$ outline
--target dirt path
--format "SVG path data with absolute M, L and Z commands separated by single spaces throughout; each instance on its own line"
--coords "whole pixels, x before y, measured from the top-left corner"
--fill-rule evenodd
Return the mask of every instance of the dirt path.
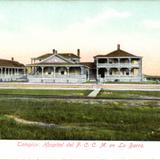
M 52 123 L 50 124 L 41 122 L 31 121 L 26 120 L 19 118 L 15 117 L 17 116 L 9 115 L 4 115 L 8 118 L 10 118 L 15 120 L 16 122 L 29 125 L 35 125 L 41 127 L 52 128 L 56 128 L 59 126 L 57 125 Z
M 110 90 L 129 90 L 146 91 L 160 91 L 160 84 L 116 84 L 112 83 L 102 84 L 94 84 L 90 83 L 78 84 L 72 84 L 66 83 L 68 84 L 62 83 L 27 83 L 17 82 L 13 83 L 9 82 L 5 83 L 6 82 L 1 82 L 0 85 L 0 89 L 65 89 L 72 90 L 70 89 L 77 90 L 75 89 L 80 90 L 91 89 L 100 88 Z
M 24 124 L 27 125 L 34 125 L 39 127 L 50 128 L 63 129 L 68 130 L 77 128 L 75 129 L 88 129 L 88 128 L 81 126 L 83 127 L 74 125 L 70 126 L 68 126 L 64 125 L 66 126 L 59 125 L 52 123 L 46 123 L 34 121 L 25 120 L 21 118 L 19 118 L 13 115 L 5 115 L 6 117 L 14 120 L 18 123 Z

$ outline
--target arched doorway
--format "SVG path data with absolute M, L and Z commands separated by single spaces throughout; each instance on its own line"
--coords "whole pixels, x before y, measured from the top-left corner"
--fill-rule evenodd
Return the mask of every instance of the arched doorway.
M 120 71 L 121 75 L 126 75 L 124 76 L 129 75 L 129 69 L 127 68 L 121 68 Z
M 59 75 L 67 75 L 67 68 L 65 67 L 57 67 L 56 69 L 56 73 Z
M 119 72 L 117 68 L 110 68 L 109 73 L 109 75 L 115 76 L 113 75 L 119 75 Z
M 99 68 L 98 73 L 98 74 L 100 77 L 101 78 L 105 78 L 105 76 L 107 73 L 107 69 L 105 68 Z

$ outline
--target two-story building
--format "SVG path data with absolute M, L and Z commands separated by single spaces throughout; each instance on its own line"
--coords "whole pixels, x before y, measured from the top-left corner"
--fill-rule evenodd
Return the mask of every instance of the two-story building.
M 30 83 L 31 82 L 58 83 L 82 83 L 87 81 L 91 78 L 89 78 L 90 73 L 89 72 L 90 64 L 88 63 L 81 63 L 80 60 L 80 49 L 77 49 L 77 55 L 72 53 L 58 53 L 54 48 L 52 53 L 48 53 L 35 58 L 31 58 L 31 64 L 29 64 L 27 65 L 28 75 L 27 77 Z
M 94 58 L 96 65 L 96 78 L 98 82 L 119 82 L 117 81 L 124 82 L 141 82 L 142 80 L 142 57 L 134 55 L 120 49 L 120 45 L 118 43 L 117 48 L 117 50 L 105 55 L 98 55 L 94 57 Z

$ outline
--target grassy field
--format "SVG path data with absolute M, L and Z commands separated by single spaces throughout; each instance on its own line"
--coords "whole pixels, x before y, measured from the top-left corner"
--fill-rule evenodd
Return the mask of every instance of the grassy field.
M 106 84 L 160 84 L 160 81 L 145 81 L 147 82 L 144 81 L 142 82 L 103 82 Z
M 118 98 L 140 98 L 151 97 L 149 98 L 156 97 L 160 97 L 160 91 L 115 91 L 103 90 L 99 93 L 98 97 Z
M 143 102 L 139 102 L 133 101 L 132 103 L 128 102 L 121 102 L 115 101 L 105 102 L 91 101 L 93 100 L 82 102 L 72 102 L 63 100 L 39 99 L 28 99 L 12 98 L 6 99 L 6 97 L 0 96 L 0 139 L 32 139 L 65 140 L 160 140 L 160 102 L 152 101 Z M 39 127 L 35 125 L 29 125 L 17 122 L 13 119 L 5 115 L 11 115 L 23 119 L 31 121 L 36 121 L 48 123 L 53 123 L 60 127 L 54 128 L 49 128 Z
M 63 96 L 86 96 L 92 91 L 90 90 L 47 90 L 43 89 L 45 90 L 29 89 L 1 89 L 0 91 L 0 95 L 16 95 L 14 94 L 23 95 L 42 95 L 46 96 L 44 95 Z

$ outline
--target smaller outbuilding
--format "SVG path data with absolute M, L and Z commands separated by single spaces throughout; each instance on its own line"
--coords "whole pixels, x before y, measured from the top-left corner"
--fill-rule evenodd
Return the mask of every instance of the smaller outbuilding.
M 22 64 L 16 61 L 15 62 L 13 57 L 11 60 L 1 59 L 0 60 L 0 81 L 3 82 L 18 81 L 20 81 L 26 79 L 25 74 L 25 68 L 24 64 Z

